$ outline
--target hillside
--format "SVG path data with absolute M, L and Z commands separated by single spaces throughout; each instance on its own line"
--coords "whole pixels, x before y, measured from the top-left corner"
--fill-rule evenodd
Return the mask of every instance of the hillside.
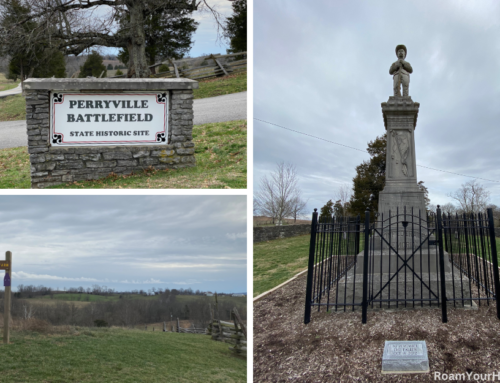
M 2 357 L 0 382 L 118 382 L 122 383 L 149 382 L 246 382 L 246 359 L 231 354 L 227 344 L 211 340 L 210 336 L 156 331 L 131 330 L 116 328 L 86 328 L 65 326 L 47 327 L 35 321 L 25 330 L 19 329 L 11 332 L 11 344 L 2 346 Z

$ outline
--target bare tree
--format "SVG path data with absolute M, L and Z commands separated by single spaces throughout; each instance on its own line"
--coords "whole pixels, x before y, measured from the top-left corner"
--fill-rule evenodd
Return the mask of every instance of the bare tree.
M 0 56 L 4 56 L 7 51 L 10 55 L 17 46 L 25 52 L 35 52 L 42 46 L 49 44 L 53 48 L 60 50 L 66 55 L 76 55 L 93 46 L 119 47 L 129 49 L 128 77 L 144 78 L 150 75 L 145 53 L 146 45 L 144 26 L 145 18 L 153 14 L 202 11 L 211 12 L 215 19 L 219 36 L 223 28 L 222 16 L 204 0 L 136 0 L 5 0 L 0 3 L 0 16 L 6 15 L 11 9 L 14 1 L 25 7 L 21 17 L 7 19 L 0 17 Z
M 347 184 L 341 184 L 334 193 L 334 200 L 336 201 L 334 207 L 334 214 L 337 216 L 346 216 L 348 213 L 350 204 L 350 200 L 353 194 L 352 188 Z
M 454 215 L 459 212 L 458 211 L 457 207 L 453 204 L 451 203 L 447 203 L 443 205 L 442 204 L 441 209 L 442 213 L 448 215 Z
M 431 213 L 436 213 L 437 211 L 437 206 L 434 204 L 429 204 L 427 207 L 428 212 L 430 213 L 433 212 Z
M 296 196 L 295 196 L 293 200 L 291 202 L 292 207 L 291 210 L 291 216 L 294 220 L 294 224 L 296 221 L 298 216 L 299 217 L 303 212 L 304 214 L 306 210 L 305 210 L 308 200 L 303 200 L 300 194 Z
M 462 211 L 467 214 L 474 213 L 484 212 L 488 204 L 490 192 L 485 189 L 482 185 L 473 180 L 461 185 L 460 189 L 452 193 L 448 194 L 448 196 L 456 200 L 459 204 Z
M 276 170 L 268 176 L 264 176 L 260 181 L 259 190 L 254 193 L 254 205 L 261 214 L 272 218 L 273 222 L 282 223 L 283 219 L 292 215 L 294 209 L 297 205 L 297 198 L 300 198 L 300 192 L 298 188 L 298 177 L 294 165 L 282 162 L 277 164 Z

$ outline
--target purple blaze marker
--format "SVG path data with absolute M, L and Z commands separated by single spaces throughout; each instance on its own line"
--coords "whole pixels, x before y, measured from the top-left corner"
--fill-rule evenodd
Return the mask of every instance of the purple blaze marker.
M 4 287 L 11 286 L 11 279 L 9 273 L 6 272 L 5 274 L 4 281 Z

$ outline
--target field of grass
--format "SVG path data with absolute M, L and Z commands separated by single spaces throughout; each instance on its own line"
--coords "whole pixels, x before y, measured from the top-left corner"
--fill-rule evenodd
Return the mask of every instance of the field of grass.
M 20 82 L 20 80 L 16 81 L 15 82 L 6 78 L 5 74 L 1 73 L 0 74 L 0 91 L 3 91 L 12 89 L 17 87 Z
M 254 243 L 254 264 L 253 268 L 254 280 L 254 297 L 286 281 L 307 268 L 309 250 L 310 236 L 305 235 L 289 238 L 272 240 L 272 241 Z
M 129 330 L 116 328 L 68 328 L 64 331 L 50 334 L 31 331 L 12 331 L 10 345 L 1 344 L 0 382 L 7 382 L 132 382 L 246 382 L 246 362 L 244 358 L 232 355 L 225 343 L 212 341 L 207 335 L 184 334 L 156 331 Z
M 129 176 L 111 176 L 107 178 L 95 181 L 81 181 L 53 187 L 54 188 L 69 188 L 73 189 L 88 188 L 98 189 L 103 188 L 173 188 L 192 188 L 215 189 L 246 188 L 247 182 L 247 158 L 246 154 L 247 134 L 247 120 L 239 120 L 220 123 L 197 125 L 193 127 L 193 138 L 195 145 L 196 166 L 191 168 L 161 171 L 149 170 Z M 0 149 L 0 188 L 30 188 L 30 165 L 27 147 Z
M 242 72 L 237 74 L 226 76 L 219 78 L 203 80 L 199 80 L 199 88 L 194 90 L 194 98 L 198 99 L 234 93 L 242 92 L 247 90 L 247 72 Z
M 95 295 L 82 293 L 83 294 L 75 293 L 57 293 L 52 295 L 38 296 L 32 299 L 33 301 L 42 302 L 55 302 L 59 301 L 74 302 L 83 302 L 81 303 L 90 302 L 117 301 L 121 298 L 119 294 L 115 294 L 108 296 Z M 188 303 L 195 300 L 204 299 L 208 302 L 214 302 L 215 298 L 214 297 L 210 297 L 198 295 L 177 295 L 176 300 L 179 301 Z M 246 297 L 218 296 L 219 302 L 228 301 L 238 305 L 246 304 Z M 124 294 L 121 299 L 149 299 L 151 300 L 158 299 L 158 296 L 144 296 L 137 294 Z
M 25 100 L 21 93 L 16 95 L 0 98 L 0 121 L 9 121 L 26 120 L 26 109 Z

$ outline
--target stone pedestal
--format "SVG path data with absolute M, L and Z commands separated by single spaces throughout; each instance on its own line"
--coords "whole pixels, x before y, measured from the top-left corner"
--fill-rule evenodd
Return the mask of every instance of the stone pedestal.
M 403 300 L 435 298 L 433 293 L 439 296 L 439 300 L 432 303 L 436 306 L 441 300 L 441 293 L 439 279 L 438 252 L 434 249 L 426 249 L 421 252 L 419 251 L 410 259 L 412 252 L 409 248 L 406 255 L 401 253 L 403 259 L 409 259 L 407 264 L 415 271 L 415 275 L 409 267 L 403 267 L 396 276 L 392 278 L 403 262 L 394 252 L 382 251 L 375 251 L 368 261 L 372 263 L 369 280 L 370 289 L 376 295 L 382 291 L 375 300 L 391 300 L 390 304 L 386 302 L 373 302 L 373 308 L 396 308 L 396 299 L 400 300 L 398 307 L 421 307 L 421 301 L 412 302 Z M 361 304 L 363 296 L 363 260 L 364 254 L 360 253 L 357 257 L 356 267 L 351 268 L 338 284 L 338 304 Z M 444 252 L 444 263 L 446 294 L 448 299 L 458 298 L 467 299 L 471 297 L 468 279 L 461 274 L 460 270 L 449 261 L 449 254 Z M 472 308 L 470 301 L 465 301 L 465 308 Z M 429 306 L 429 301 L 423 300 L 423 306 Z M 453 306 L 453 301 L 449 299 L 448 304 Z M 384 287 L 391 278 L 390 284 Z M 356 306 L 355 309 L 361 309 L 361 306 Z
M 385 127 L 387 132 L 386 177 L 386 182 L 384 190 L 380 192 L 378 210 L 385 219 L 396 214 L 396 209 L 401 215 L 405 206 L 407 214 L 413 214 L 418 216 L 419 210 L 424 220 L 426 213 L 424 192 L 420 190 L 417 183 L 416 159 L 414 133 L 419 109 L 419 103 L 415 102 L 409 97 L 389 97 L 388 102 L 381 103 Z

